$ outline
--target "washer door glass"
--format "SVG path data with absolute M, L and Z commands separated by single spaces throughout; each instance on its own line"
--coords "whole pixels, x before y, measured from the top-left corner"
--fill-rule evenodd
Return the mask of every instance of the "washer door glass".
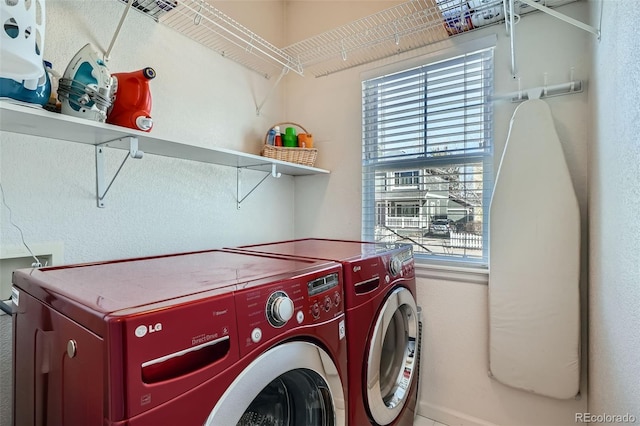
M 316 373 L 310 370 L 298 369 L 286 373 L 269 383 L 252 402 L 239 421 L 236 426 L 295 426 L 299 425 L 312 426 L 331 426 L 335 417 L 328 386 L 324 380 Z
M 404 288 L 398 288 L 389 295 L 378 316 L 370 344 L 366 375 L 367 381 L 367 399 L 369 410 L 376 423 L 382 425 L 389 424 L 398 417 L 405 404 L 412 385 L 416 379 L 418 340 L 418 319 L 416 303 L 410 291 Z
M 325 350 L 309 342 L 294 341 L 278 345 L 268 350 L 257 358 L 241 372 L 216 403 L 204 426 L 346 426 L 345 396 L 344 387 L 335 362 Z

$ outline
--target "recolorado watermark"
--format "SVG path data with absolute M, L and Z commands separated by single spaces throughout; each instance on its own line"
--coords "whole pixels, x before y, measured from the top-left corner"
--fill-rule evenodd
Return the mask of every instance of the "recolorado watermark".
M 636 416 L 628 413 L 624 414 L 594 414 L 586 412 L 584 413 L 575 413 L 575 423 L 636 423 Z

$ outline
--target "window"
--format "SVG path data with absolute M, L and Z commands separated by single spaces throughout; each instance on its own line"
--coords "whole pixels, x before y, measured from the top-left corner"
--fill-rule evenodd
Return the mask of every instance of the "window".
M 445 260 L 488 264 L 488 209 L 493 182 L 492 163 L 492 105 L 489 98 L 493 88 L 493 49 L 486 49 L 446 60 L 363 81 L 363 239 L 379 241 L 400 241 L 413 243 L 416 259 Z
M 395 172 L 395 183 L 396 187 L 414 186 L 412 187 L 418 186 L 419 180 L 419 171 L 410 171 L 408 172 Z

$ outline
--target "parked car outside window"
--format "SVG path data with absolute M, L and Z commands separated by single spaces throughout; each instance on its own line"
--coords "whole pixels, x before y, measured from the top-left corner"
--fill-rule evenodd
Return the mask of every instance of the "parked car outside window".
M 452 226 L 451 221 L 444 219 L 433 220 L 430 224 L 428 232 L 431 235 L 449 235 L 449 232 L 453 230 Z

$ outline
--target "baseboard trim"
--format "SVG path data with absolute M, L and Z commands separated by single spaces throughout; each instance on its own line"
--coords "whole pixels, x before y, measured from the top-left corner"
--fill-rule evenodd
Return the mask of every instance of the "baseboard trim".
M 421 416 L 426 417 L 440 423 L 447 425 L 476 426 L 499 426 L 493 423 L 462 413 L 458 411 L 420 401 L 418 413 Z

